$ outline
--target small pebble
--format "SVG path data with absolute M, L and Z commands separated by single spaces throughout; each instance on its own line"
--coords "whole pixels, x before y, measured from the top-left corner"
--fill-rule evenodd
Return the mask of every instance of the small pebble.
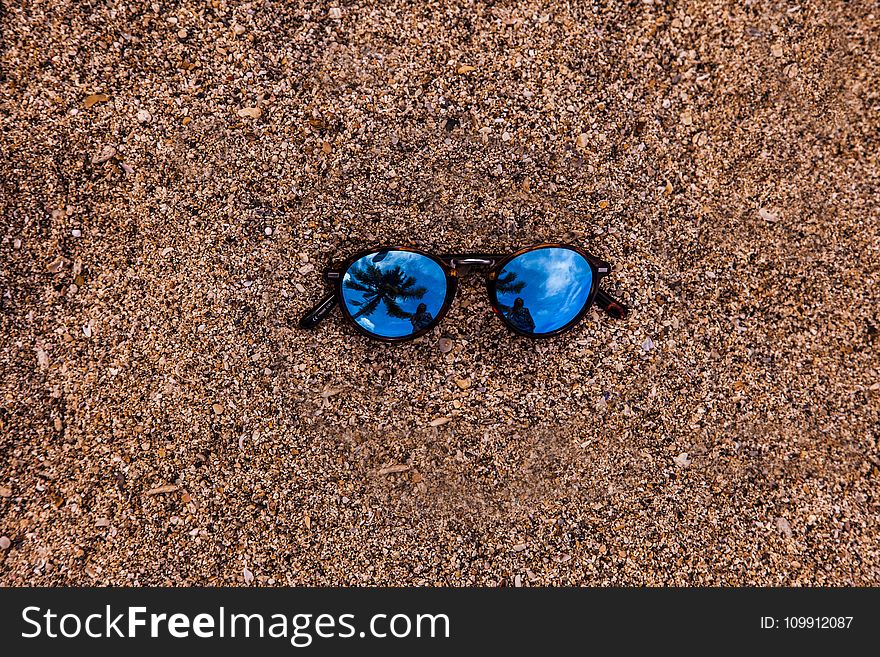
M 11 545 L 11 541 L 8 537 L 4 535 L 5 536 L 0 536 L 0 549 L 5 550 L 9 549 Z
M 771 223 L 778 221 L 778 217 L 775 213 L 770 210 L 763 207 L 759 209 L 759 216 L 764 220 Z
M 684 452 L 673 458 L 674 463 L 678 466 L 684 468 L 688 467 L 691 463 L 691 461 L 688 457 L 688 453 Z
M 76 238 L 82 237 L 82 233 L 80 229 L 74 229 L 71 231 L 71 235 Z
M 453 342 L 450 338 L 442 337 L 438 339 L 437 345 L 440 352 L 445 354 L 450 352 L 453 348 Z
M 258 107 L 245 107 L 237 111 L 238 117 L 246 118 L 259 119 L 262 114 L 262 110 Z
M 790 524 L 787 519 L 780 517 L 776 518 L 776 525 L 779 531 L 787 538 L 792 538 L 793 534 Z
M 91 164 L 100 164 L 108 161 L 116 156 L 117 152 L 116 148 L 111 145 L 105 145 L 99 153 L 94 156 L 91 160 Z
M 84 106 L 88 109 L 97 104 L 107 102 L 110 98 L 105 94 L 102 93 L 98 94 L 93 94 L 87 97 L 84 102 Z

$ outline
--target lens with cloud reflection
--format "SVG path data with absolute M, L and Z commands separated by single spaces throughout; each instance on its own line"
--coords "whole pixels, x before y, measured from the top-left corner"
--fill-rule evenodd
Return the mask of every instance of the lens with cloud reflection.
M 380 337 L 395 338 L 411 335 L 431 326 L 444 304 L 447 292 L 447 280 L 443 268 L 431 258 L 424 255 L 407 251 L 379 251 L 365 256 L 353 263 L 344 274 L 342 283 L 343 301 L 352 318 L 365 330 Z
M 537 335 L 550 333 L 566 326 L 582 311 L 589 297 L 592 286 L 592 269 L 584 257 L 571 249 L 555 247 L 546 247 L 523 253 L 507 263 L 496 277 L 496 296 L 502 318 L 512 326 L 523 332 Z

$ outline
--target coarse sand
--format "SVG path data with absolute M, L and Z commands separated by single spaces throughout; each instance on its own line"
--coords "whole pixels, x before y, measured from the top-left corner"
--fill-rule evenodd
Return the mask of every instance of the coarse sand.
M 8 0 L 0 9 L 0 585 L 880 585 L 880 211 L 880 6 L 864 0 L 450 2 L 93 2 Z M 396 347 L 369 341 L 342 323 L 338 310 L 313 332 L 298 330 L 296 321 L 326 290 L 319 273 L 334 260 L 374 244 L 409 244 L 437 251 L 507 251 L 550 239 L 574 243 L 615 264 L 607 287 L 633 308 L 624 323 L 594 312 L 571 333 L 544 342 L 517 337 L 492 315 L 479 275 L 466 279 L 450 313 L 433 334 Z

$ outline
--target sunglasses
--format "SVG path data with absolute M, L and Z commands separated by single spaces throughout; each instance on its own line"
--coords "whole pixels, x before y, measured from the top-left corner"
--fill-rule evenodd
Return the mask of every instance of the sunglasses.
M 508 255 L 474 253 L 433 255 L 408 247 L 382 247 L 359 252 L 341 264 L 324 272 L 324 279 L 335 288 L 301 318 L 299 327 L 312 330 L 339 304 L 344 317 L 359 333 L 381 341 L 398 342 L 416 338 L 430 331 L 442 320 L 452 304 L 460 278 L 475 270 L 484 271 L 490 304 L 494 313 L 515 333 L 534 338 L 552 337 L 566 331 L 583 319 L 593 302 L 613 318 L 624 319 L 628 312 L 627 307 L 599 288 L 600 280 L 611 273 L 611 265 L 572 245 L 547 243 L 529 247 Z

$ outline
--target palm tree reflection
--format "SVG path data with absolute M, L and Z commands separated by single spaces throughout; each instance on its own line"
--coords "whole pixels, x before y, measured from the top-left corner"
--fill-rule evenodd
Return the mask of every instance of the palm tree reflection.
M 502 273 L 496 280 L 496 291 L 500 294 L 518 294 L 527 284 L 523 281 L 516 281 L 518 276 L 517 272 L 511 271 L 507 271 L 506 273 Z
M 346 277 L 344 284 L 346 288 L 363 293 L 363 299 L 359 301 L 348 302 L 361 308 L 353 315 L 354 319 L 371 316 L 383 301 L 388 316 L 400 319 L 414 319 L 414 313 L 407 312 L 400 306 L 400 302 L 412 299 L 421 299 L 428 290 L 424 287 L 416 287 L 417 279 L 404 273 L 399 265 L 384 271 L 371 262 L 362 267 L 350 269 L 351 278 Z M 420 308 L 425 304 L 420 304 Z

